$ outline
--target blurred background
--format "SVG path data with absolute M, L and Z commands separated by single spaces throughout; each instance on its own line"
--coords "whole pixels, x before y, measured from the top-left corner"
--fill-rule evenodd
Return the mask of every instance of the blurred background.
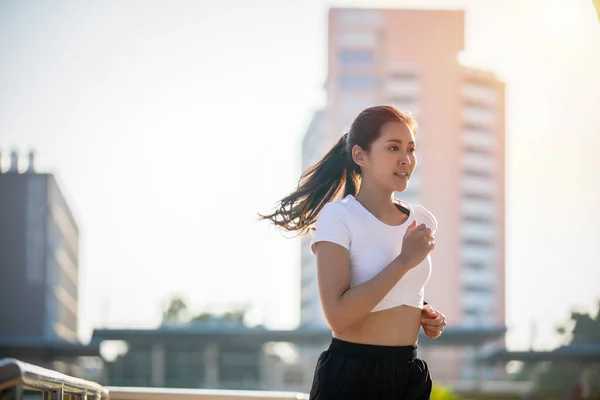
M 420 355 L 428 360 L 438 386 L 472 398 L 600 395 L 600 212 L 600 6 L 592 0 L 450 0 L 150 1 L 56 2 L 0 0 L 0 358 L 12 357 L 108 385 L 309 391 L 316 359 L 330 339 L 317 294 L 315 261 L 306 239 L 283 233 L 256 218 L 294 188 L 302 171 L 319 158 L 341 137 L 359 111 L 374 104 L 393 104 L 412 113 L 419 122 L 419 165 L 407 191 L 396 196 L 432 210 L 439 222 L 433 275 L 426 292 L 427 301 L 447 316 L 449 326 L 439 340 L 420 339 Z

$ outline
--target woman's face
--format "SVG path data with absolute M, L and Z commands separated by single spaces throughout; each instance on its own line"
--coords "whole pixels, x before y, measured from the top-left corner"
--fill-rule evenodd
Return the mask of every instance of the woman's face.
M 406 123 L 399 122 L 388 122 L 382 126 L 380 136 L 372 143 L 369 152 L 357 151 L 357 156 L 360 156 L 361 162 L 357 162 L 361 167 L 361 172 L 363 178 L 374 180 L 378 186 L 387 191 L 403 191 L 407 188 L 409 180 L 416 166 L 417 161 L 416 156 L 416 146 L 414 134 Z

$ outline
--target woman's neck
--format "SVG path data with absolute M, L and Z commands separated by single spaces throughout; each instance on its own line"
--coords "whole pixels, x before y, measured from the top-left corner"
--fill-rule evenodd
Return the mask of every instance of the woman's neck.
M 401 213 L 398 213 L 398 209 L 393 201 L 393 192 L 386 191 L 379 188 L 370 187 L 363 181 L 358 192 L 354 198 L 363 205 L 369 212 L 382 221 L 390 221 L 393 223 L 404 217 Z

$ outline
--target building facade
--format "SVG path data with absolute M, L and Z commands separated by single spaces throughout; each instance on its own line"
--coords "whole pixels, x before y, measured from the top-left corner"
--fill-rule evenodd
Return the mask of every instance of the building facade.
M 0 169 L 0 273 L 2 277 L 0 281 L 0 321 L 0 342 L 7 346 L 37 346 L 59 342 L 78 345 L 78 228 L 53 174 L 35 173 L 33 166 L 34 158 L 31 153 L 27 170 L 20 170 L 17 153 L 12 152 L 8 169 Z
M 450 323 L 471 327 L 504 326 L 505 322 L 505 171 L 504 84 L 491 73 L 465 66 L 459 60 L 459 55 L 464 49 L 464 12 L 443 10 L 393 10 L 336 8 L 330 10 L 328 33 L 328 71 L 326 83 L 327 103 L 316 115 L 307 132 L 303 148 L 303 167 L 309 166 L 326 152 L 349 128 L 352 121 L 362 109 L 379 104 L 391 104 L 411 113 L 418 120 L 417 147 L 418 166 L 406 192 L 395 194 L 404 201 L 423 205 L 435 214 L 439 225 L 436 237 L 438 245 L 433 256 L 434 269 L 426 290 L 426 300 L 444 312 Z M 315 260 L 310 251 L 310 237 L 302 242 L 301 263 L 301 324 L 325 325 L 318 297 Z M 445 349 L 437 352 L 434 362 L 437 374 L 448 379 L 471 379 L 476 372 L 466 360 L 469 351 Z

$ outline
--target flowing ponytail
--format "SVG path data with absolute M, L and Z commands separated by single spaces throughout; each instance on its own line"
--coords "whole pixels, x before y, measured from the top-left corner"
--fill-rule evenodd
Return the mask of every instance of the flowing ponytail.
M 360 169 L 351 156 L 353 145 L 358 145 L 367 151 L 371 144 L 380 134 L 380 127 L 387 122 L 394 121 L 403 121 L 412 129 L 416 129 L 416 120 L 392 106 L 379 106 L 369 108 L 360 113 L 353 123 L 349 133 L 344 134 L 328 153 L 305 171 L 301 176 L 296 190 L 281 200 L 273 213 L 266 215 L 259 214 L 260 219 L 270 220 L 273 224 L 287 231 L 298 231 L 300 235 L 307 233 L 316 221 L 325 204 L 348 195 L 356 195 L 360 187 L 361 179 Z
M 269 220 L 282 229 L 289 231 L 297 231 L 301 234 L 307 233 L 316 221 L 319 214 L 325 204 L 347 194 L 356 195 L 360 180 L 357 167 L 354 163 L 348 150 L 348 134 L 344 134 L 339 140 L 329 151 L 325 156 L 310 167 L 301 175 L 298 186 L 295 191 L 282 199 L 274 212 L 268 215 L 260 215 L 260 218 Z

